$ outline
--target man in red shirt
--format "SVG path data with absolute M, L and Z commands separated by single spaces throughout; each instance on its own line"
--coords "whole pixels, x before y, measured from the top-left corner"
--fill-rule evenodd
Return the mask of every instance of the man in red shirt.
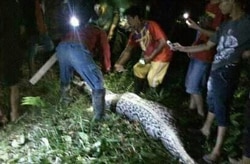
M 70 98 L 68 94 L 73 73 L 75 70 L 81 77 L 89 85 L 92 90 L 92 103 L 94 111 L 94 115 L 93 119 L 97 121 L 102 119 L 104 117 L 105 97 L 105 91 L 102 72 L 97 66 L 93 59 L 92 52 L 94 55 L 96 51 L 102 52 L 103 63 L 102 67 L 104 72 L 109 72 L 111 67 L 110 60 L 110 50 L 108 42 L 107 35 L 104 31 L 97 27 L 92 25 L 88 25 L 81 28 L 75 28 L 64 36 L 62 40 L 59 44 L 56 49 L 56 53 L 59 63 L 60 69 L 61 91 L 61 102 L 66 103 Z
M 106 73 L 110 72 L 111 66 L 110 56 L 111 56 L 110 50 L 110 46 L 108 40 L 107 35 L 105 31 L 99 27 L 92 24 L 89 24 L 87 25 L 76 32 L 76 31 L 71 32 L 65 35 L 62 40 L 63 41 L 82 42 L 91 53 L 95 59 L 99 59 L 98 62 L 100 62 L 102 70 L 102 72 Z
M 154 21 L 142 20 L 142 14 L 138 6 L 132 6 L 123 13 L 127 17 L 128 23 L 132 31 L 129 38 L 127 45 L 115 65 L 115 71 L 123 71 L 123 66 L 128 59 L 130 58 L 132 49 L 137 46 L 141 46 L 140 47 L 142 51 L 141 56 L 141 62 L 136 63 L 133 68 L 134 73 L 136 81 L 135 82 L 135 93 L 138 94 L 142 91 L 143 83 L 147 77 L 147 79 L 150 87 L 155 88 L 161 84 L 163 80 L 169 66 L 169 63 L 172 57 L 172 53 L 169 46 L 166 43 L 167 38 L 165 34 L 158 24 Z

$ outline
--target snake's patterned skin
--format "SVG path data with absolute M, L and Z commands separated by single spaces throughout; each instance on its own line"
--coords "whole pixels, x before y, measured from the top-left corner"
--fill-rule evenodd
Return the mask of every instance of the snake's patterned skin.
M 115 112 L 122 115 L 126 116 L 130 120 L 134 121 L 138 121 L 144 128 L 144 129 L 152 138 L 160 140 L 163 144 L 166 149 L 177 159 L 182 163 L 187 164 L 194 164 L 195 162 L 186 152 L 182 143 L 178 136 L 177 132 L 172 115 L 171 111 L 165 107 L 155 102 L 143 99 L 137 95 L 133 93 L 126 93 L 118 95 L 108 91 L 105 96 L 106 108 L 110 109 L 115 102 Z

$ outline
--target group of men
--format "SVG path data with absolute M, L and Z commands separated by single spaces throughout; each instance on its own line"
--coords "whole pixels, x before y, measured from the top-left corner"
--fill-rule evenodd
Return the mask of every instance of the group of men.
M 202 78 L 210 72 L 208 84 L 208 111 L 207 118 L 200 132 L 207 137 L 209 136 L 212 123 L 215 117 L 218 122 L 218 132 L 215 146 L 211 153 L 202 157 L 206 162 L 211 163 L 216 162 L 219 158 L 221 153 L 221 149 L 229 122 L 229 105 L 238 82 L 242 53 L 249 57 L 250 43 L 250 37 L 248 31 L 250 23 L 249 17 L 245 12 L 244 8 L 245 4 L 243 0 L 211 0 L 206 9 L 209 18 L 206 26 L 201 27 L 192 20 L 186 19 L 188 26 L 199 31 L 197 39 L 193 46 L 186 47 L 182 46 L 178 43 L 174 43 L 171 48 L 167 43 L 168 39 L 163 29 L 154 21 L 144 19 L 143 14 L 140 7 L 132 5 L 122 13 L 126 16 L 130 31 L 129 39 L 125 48 L 122 52 L 119 59 L 114 63 L 114 70 L 120 72 L 124 70 L 124 66 L 131 56 L 133 48 L 140 47 L 141 51 L 141 60 L 136 63 L 133 67 L 134 77 L 135 75 L 134 92 L 140 94 L 143 90 L 144 82 L 151 88 L 155 89 L 161 85 L 169 67 L 172 57 L 173 51 L 178 51 L 190 53 L 191 60 L 188 73 L 186 79 L 186 84 L 187 92 L 191 94 L 190 103 L 190 108 L 196 108 L 201 116 L 205 115 L 201 93 L 202 88 L 200 88 Z M 69 26 L 60 36 L 60 40 L 55 49 L 57 58 L 59 62 L 60 74 L 61 98 L 61 102 L 67 102 L 70 98 L 68 94 L 71 81 L 75 71 L 92 89 L 92 103 L 94 111 L 93 120 L 98 121 L 102 120 L 106 117 L 104 112 L 105 104 L 105 91 L 103 74 L 111 71 L 110 51 L 109 38 L 106 32 L 94 22 L 86 24 L 86 19 L 81 17 L 78 27 Z M 18 0 L 9 0 L 7 1 L 1 1 L 0 20 L 1 39 L 0 41 L 1 83 L 10 87 L 11 121 L 15 121 L 18 117 L 19 93 L 18 85 L 22 61 L 22 36 L 24 32 L 22 17 L 22 13 L 20 9 Z M 74 1 L 65 1 L 68 15 L 68 19 L 72 16 L 77 14 L 82 16 L 81 9 L 77 10 L 79 4 Z M 100 55 L 102 69 L 100 69 L 93 58 L 97 50 Z M 220 26 L 222 14 L 229 15 L 229 21 L 226 21 Z M 246 147 L 245 159 L 249 161 L 249 151 Z M 216 46 L 217 44 L 217 52 L 209 50 Z M 55 45 L 49 44 L 49 52 Z M 12 9 L 14 14 L 9 14 L 9 9 Z M 31 50 L 37 44 L 32 44 Z M 43 33 L 45 37 L 49 33 Z M 51 43 L 50 41 L 46 41 L 45 43 Z M 199 54 L 196 52 L 203 52 Z M 249 130 L 247 134 L 249 137 Z
M 215 2 L 217 3 L 220 10 L 223 15 L 228 15 L 228 20 L 224 21 L 212 35 L 205 42 L 191 46 L 183 46 L 178 43 L 173 44 L 174 50 L 193 54 L 199 52 L 203 52 L 211 49 L 216 46 L 217 51 L 214 55 L 212 62 L 211 69 L 209 72 L 209 78 L 207 84 L 207 95 L 208 111 L 206 120 L 201 128 L 198 132 L 208 138 L 210 136 L 210 132 L 214 119 L 216 119 L 218 125 L 217 132 L 217 136 L 214 148 L 213 148 L 211 153 L 203 156 L 203 159 L 208 163 L 214 163 L 218 162 L 221 155 L 221 151 L 224 140 L 225 140 L 226 132 L 230 123 L 230 105 L 240 77 L 241 63 L 242 59 L 250 56 L 250 36 L 247 29 L 250 28 L 250 20 L 249 16 L 246 12 L 247 2 L 243 0 L 223 0 Z M 196 92 L 190 92 L 191 94 L 196 94 L 193 98 L 193 106 L 198 108 L 198 113 L 203 116 L 203 109 L 199 105 L 201 103 L 201 98 L 197 97 L 202 93 Z M 246 146 L 243 163 L 250 163 L 249 154 L 249 145 L 244 145 Z M 205 33 L 205 30 L 197 26 L 197 24 L 191 20 L 187 20 L 189 25 L 193 28 Z M 196 65 L 200 65 L 200 70 L 206 65 L 196 58 Z M 247 131 L 245 143 L 249 143 L 249 127 Z M 210 6 L 215 1 L 210 0 Z M 201 71 L 199 70 L 192 70 L 195 71 Z

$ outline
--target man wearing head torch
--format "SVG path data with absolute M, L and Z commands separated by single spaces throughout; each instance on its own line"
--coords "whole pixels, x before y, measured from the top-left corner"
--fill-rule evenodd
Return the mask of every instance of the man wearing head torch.
M 101 53 L 102 51 L 103 63 L 103 72 L 109 72 L 111 67 L 110 60 L 110 49 L 106 33 L 98 27 L 91 25 L 86 25 L 82 26 L 81 20 L 78 20 L 77 17 L 71 17 L 70 22 L 72 26 L 72 30 L 65 35 L 62 40 L 56 48 L 56 52 L 59 63 L 60 68 L 61 90 L 61 102 L 66 103 L 71 100 L 68 94 L 70 86 L 70 83 L 72 79 L 73 71 L 76 71 L 87 84 L 91 87 L 92 91 L 92 103 L 94 110 L 94 115 L 93 120 L 96 121 L 103 119 L 104 113 L 104 109 L 105 101 L 104 103 L 105 91 L 102 73 L 94 61 L 92 53 L 95 52 L 97 47 Z

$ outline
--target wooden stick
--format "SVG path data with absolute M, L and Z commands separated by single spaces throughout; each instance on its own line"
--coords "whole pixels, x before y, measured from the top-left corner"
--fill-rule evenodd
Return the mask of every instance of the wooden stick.
M 56 55 L 56 53 L 54 53 L 47 61 L 33 76 L 29 81 L 32 85 L 35 85 L 44 75 L 44 73 L 45 75 L 47 71 L 54 65 L 57 60 Z

